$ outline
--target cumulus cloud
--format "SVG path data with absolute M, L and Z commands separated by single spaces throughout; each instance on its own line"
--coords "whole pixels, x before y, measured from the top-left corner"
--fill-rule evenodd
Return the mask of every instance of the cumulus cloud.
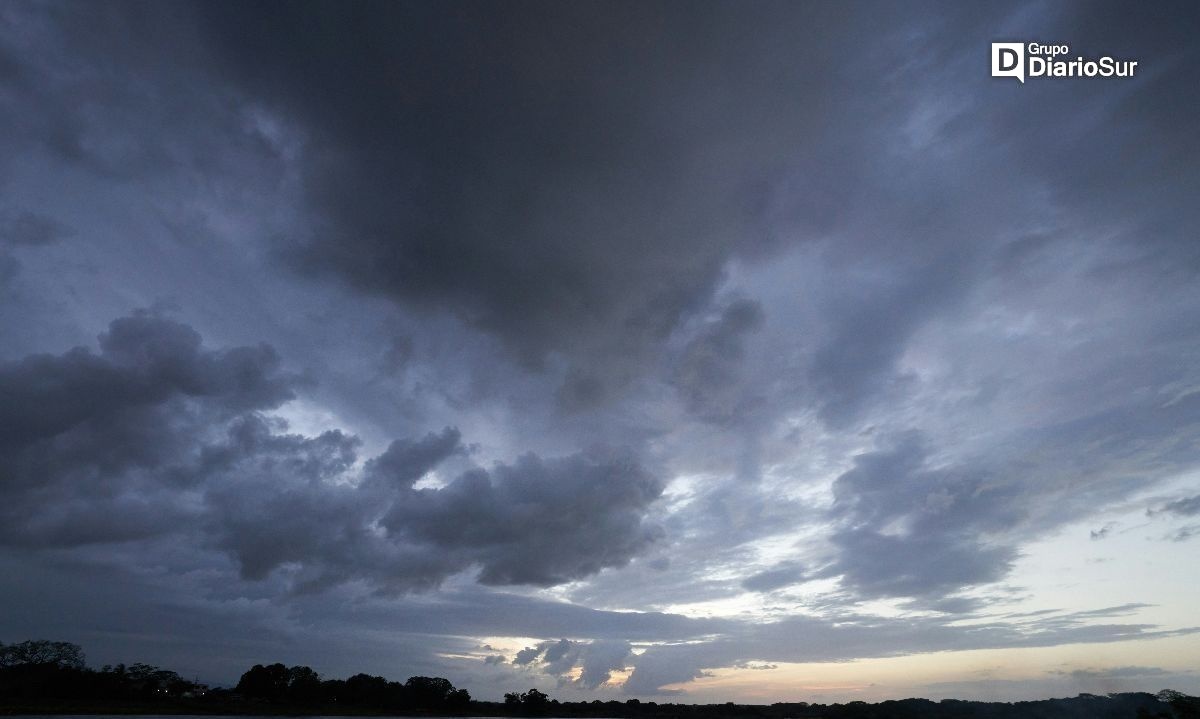
M 607 640 L 582 642 L 565 639 L 545 641 L 519 651 L 513 659 L 513 664 L 521 666 L 538 666 L 547 674 L 559 677 L 560 686 L 571 685 L 593 690 L 608 683 L 614 671 L 624 670 L 632 655 L 632 647 L 628 642 Z M 567 675 L 576 667 L 580 671 L 575 679 L 568 679 Z
M 368 462 L 366 472 L 369 480 L 384 486 L 399 489 L 411 489 L 417 480 L 453 454 L 462 454 L 461 433 L 455 428 L 447 427 L 439 434 L 431 433 L 419 440 L 394 440 L 385 452 Z
M 705 654 L 705 650 L 678 646 L 663 648 L 651 648 L 638 657 L 634 670 L 624 684 L 623 689 L 626 693 L 636 695 L 669 695 L 682 693 L 677 689 L 667 689 L 667 685 L 686 683 L 706 675 L 704 667 L 732 664 L 737 661 L 725 657 L 712 661 L 699 658 Z
M 127 539 L 168 530 L 177 520 L 196 511 L 190 496 L 198 480 L 189 467 L 201 461 L 202 444 L 226 423 L 246 412 L 273 409 L 292 397 L 297 378 L 284 372 L 274 351 L 266 345 L 211 351 L 202 348 L 199 335 L 186 326 L 146 312 L 115 320 L 99 339 L 100 353 L 80 347 L 61 355 L 32 355 L 0 366 L 0 386 L 7 400 L 0 412 L 0 446 L 4 523 L 0 535 L 9 543 L 70 544 Z
M 644 511 L 661 493 L 661 485 L 627 456 L 584 455 L 546 460 L 527 453 L 510 466 L 497 464 L 490 472 L 480 469 L 465 473 L 440 490 L 419 490 L 399 499 L 381 521 L 391 535 L 406 542 L 431 546 L 451 556 L 461 555 L 482 566 L 480 581 L 486 584 L 533 584 L 547 586 L 587 576 L 605 567 L 621 566 L 657 539 L 658 530 L 642 523 Z
M 146 312 L 115 320 L 100 338 L 100 353 L 79 347 L 62 355 L 35 355 L 0 367 L 0 385 L 7 399 L 0 420 L 6 542 L 73 545 L 113 542 L 190 531 L 236 559 L 246 580 L 262 580 L 279 569 L 297 590 L 312 590 L 357 578 L 391 590 L 429 589 L 455 573 L 478 567 L 480 581 L 489 584 L 558 584 L 624 564 L 657 539 L 657 529 L 643 521 L 648 506 L 658 498 L 662 486 L 628 454 L 596 450 L 563 457 L 521 456 L 514 464 L 469 470 L 439 489 L 414 489 L 416 480 L 451 456 L 463 453 L 459 432 L 453 427 L 412 440 L 396 440 L 356 476 L 358 438 L 333 429 L 314 437 L 286 433 L 286 424 L 265 414 L 293 397 L 300 380 L 282 370 L 279 358 L 268 345 L 208 351 L 192 328 Z
M 391 472 L 410 483 L 388 486 L 335 484 L 336 473 L 315 482 L 299 474 L 243 473 L 228 493 L 215 492 L 217 529 L 223 545 L 239 559 L 245 576 L 256 579 L 291 562 L 298 564 L 297 581 L 305 588 L 362 577 L 388 590 L 429 589 L 453 574 L 477 567 L 479 582 L 495 585 L 530 584 L 548 586 L 582 578 L 606 568 L 622 565 L 653 542 L 658 531 L 643 521 L 646 507 L 656 499 L 661 488 L 628 457 L 613 458 L 596 452 L 544 459 L 532 454 L 523 456 L 513 465 L 497 464 L 491 470 L 471 469 L 440 489 L 412 489 L 410 480 L 426 467 L 420 452 L 408 452 L 408 465 L 397 465 L 396 443 L 385 454 L 387 462 L 368 464 L 374 480 Z M 424 445 L 436 445 L 457 434 L 452 430 L 426 438 Z M 295 439 L 296 444 L 319 442 L 343 444 L 341 437 L 326 435 L 316 440 Z M 255 465 L 262 459 L 258 453 L 248 456 Z

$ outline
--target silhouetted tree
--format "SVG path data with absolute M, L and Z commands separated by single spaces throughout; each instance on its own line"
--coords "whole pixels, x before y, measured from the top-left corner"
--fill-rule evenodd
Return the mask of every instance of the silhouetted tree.
M 373 676 L 361 673 L 351 676 L 346 680 L 345 693 L 345 703 L 353 705 L 366 706 L 382 706 L 385 702 L 388 692 L 388 683 L 386 679 L 380 676 Z
M 324 680 L 321 684 L 321 694 L 324 701 L 341 703 L 346 701 L 346 681 L 338 679 L 336 680 Z
M 289 685 L 289 670 L 282 664 L 276 663 L 269 665 L 255 665 L 241 677 L 235 691 L 249 698 L 263 699 L 269 701 L 278 701 L 284 697 Z
M 305 666 L 293 666 L 288 671 L 288 685 L 286 693 L 287 701 L 295 703 L 308 703 L 317 702 L 323 700 L 322 682 L 320 676 L 312 668 Z
M 450 693 L 454 691 L 454 687 L 447 679 L 436 677 L 415 676 L 408 679 L 405 685 L 407 692 L 407 697 L 412 706 L 419 708 L 439 708 L 448 704 Z
M 1156 695 L 1158 701 L 1168 704 L 1173 711 L 1176 718 L 1183 719 L 1200 719 L 1200 698 L 1190 696 L 1174 690 L 1164 689 Z
M 159 668 L 155 666 L 143 663 L 135 663 L 126 669 L 122 667 L 125 679 L 133 693 L 147 695 L 167 695 L 176 696 L 191 688 L 192 684 L 182 679 L 176 672 Z
M 464 709 L 470 705 L 471 699 L 469 692 L 465 689 L 453 689 L 447 697 L 447 707 L 451 709 Z
M 532 688 L 521 695 L 521 707 L 522 713 L 537 715 L 543 713 L 549 705 L 549 697 L 544 693 L 534 688 Z
M 73 643 L 41 640 L 30 640 L 12 645 L 0 645 L 0 667 L 44 664 L 67 668 L 82 669 L 85 665 L 84 654 L 80 646 Z

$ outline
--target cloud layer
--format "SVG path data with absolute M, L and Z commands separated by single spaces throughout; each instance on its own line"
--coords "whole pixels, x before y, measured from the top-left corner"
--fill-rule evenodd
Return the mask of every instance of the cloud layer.
M 529 684 L 577 699 L 683 691 L 726 701 L 806 664 L 980 649 L 1001 666 L 1009 648 L 1065 653 L 1072 643 L 1123 642 L 1121 662 L 1056 664 L 1053 687 L 1180 677 L 1197 651 L 1190 619 L 1200 460 L 1200 245 L 1197 238 L 1198 14 L 1192 4 L 1034 3 L 985 8 L 945 3 L 488 4 L 292 3 L 286 8 L 184 2 L 8 5 L 0 10 L 0 589 L 13 598 L 0 621 L 4 641 L 69 633 L 101 661 L 150 660 L 208 676 L 278 659 L 335 672 L 443 675 L 487 698 Z M 1140 59 L 1135 78 L 1021 83 L 987 76 L 987 48 L 999 37 L 1069 43 L 1073 52 Z M 942 686 L 980 686 L 948 674 Z
M 513 464 L 468 470 L 442 487 L 415 488 L 415 483 L 451 456 L 466 452 L 453 428 L 415 440 L 397 440 L 356 475 L 358 439 L 334 429 L 312 438 L 285 432 L 284 422 L 261 415 L 291 398 L 299 378 L 280 371 L 278 357 L 268 345 L 208 351 L 195 331 L 179 322 L 143 313 L 115 320 L 101 337 L 99 355 L 80 347 L 61 355 L 34 355 L 0 368 L 0 384 L 8 400 L 0 426 L 4 439 L 5 540 L 12 544 L 70 546 L 123 541 L 170 533 L 193 533 L 234 556 L 245 579 L 262 580 L 275 570 L 286 570 L 301 590 L 360 578 L 394 591 L 435 587 L 452 574 L 478 567 L 482 583 L 554 585 L 625 564 L 654 541 L 658 531 L 643 522 L 648 506 L 661 494 L 661 483 L 645 472 L 632 457 L 599 451 L 546 459 L 527 453 Z

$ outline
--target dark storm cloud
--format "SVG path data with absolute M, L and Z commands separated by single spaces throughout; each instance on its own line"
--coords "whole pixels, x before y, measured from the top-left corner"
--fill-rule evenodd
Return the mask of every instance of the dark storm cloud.
M 620 567 L 656 540 L 660 531 L 643 523 L 645 508 L 661 495 L 662 485 L 627 456 L 598 457 L 581 454 L 549 460 L 527 453 L 510 466 L 497 464 L 490 472 L 480 469 L 465 473 L 440 490 L 419 490 L 399 500 L 380 522 L 394 536 L 406 542 L 431 546 L 448 555 L 462 555 L 481 566 L 480 581 L 486 584 L 530 584 L 549 586 L 594 574 L 604 567 Z
M 352 482 L 359 439 L 333 429 L 315 437 L 283 433 L 284 423 L 260 414 L 292 398 L 299 379 L 280 370 L 280 360 L 269 346 L 207 350 L 190 326 L 142 312 L 113 322 L 100 339 L 100 354 L 81 347 L 62 355 L 34 355 L 0 368 L 0 390 L 7 399 L 0 417 L 3 459 L 4 539 L 8 544 L 79 545 L 130 540 L 162 533 L 192 531 L 237 559 L 243 578 L 260 581 L 281 570 L 295 590 L 313 590 L 357 578 L 391 590 L 429 589 L 458 572 L 478 566 L 482 583 L 552 585 L 624 564 L 655 540 L 658 531 L 642 521 L 646 508 L 659 496 L 662 486 L 628 455 L 600 450 L 547 460 L 528 453 L 513 464 L 470 470 L 441 488 L 415 489 L 414 483 L 449 457 L 463 452 L 458 431 L 450 428 L 417 440 L 398 440 L 366 465 L 363 481 Z
M 829 51 L 828 33 L 844 21 L 834 6 L 814 6 L 802 17 L 785 6 L 702 5 L 468 4 L 440 8 L 382 4 L 296 5 L 285 15 L 250 6 L 205 4 L 206 22 L 230 80 L 298 125 L 310 137 L 304 158 L 307 192 L 320 211 L 317 228 L 285 249 L 305 269 L 417 307 L 445 310 L 501 338 L 525 361 L 536 366 L 550 353 L 562 353 L 599 385 L 627 377 L 684 317 L 707 302 L 728 258 L 756 254 L 774 242 L 764 223 L 764 168 L 798 151 L 814 124 L 825 121 L 807 109 L 828 95 L 833 83 L 796 62 L 791 50 L 803 46 L 809 62 Z
M 198 333 L 179 323 L 144 313 L 114 321 L 100 339 L 100 353 L 80 347 L 61 355 L 32 355 L 0 367 L 0 391 L 6 399 L 0 411 L 0 487 L 5 495 L 3 536 L 6 541 L 39 545 L 115 541 L 164 531 L 190 510 L 183 499 L 192 484 L 183 470 L 200 444 L 220 424 L 243 412 L 274 408 L 292 397 L 296 378 L 284 373 L 273 350 L 266 345 L 217 351 L 203 350 Z
M 458 429 L 447 427 L 439 434 L 430 433 L 421 440 L 394 440 L 384 453 L 370 461 L 366 471 L 370 480 L 386 486 L 393 486 L 410 490 L 415 482 L 451 455 L 464 452 L 460 443 L 461 437 Z
M 433 588 L 453 574 L 477 567 L 479 582 L 495 585 L 530 584 L 548 586 L 586 577 L 605 568 L 622 566 L 656 539 L 657 531 L 643 521 L 644 512 L 661 490 L 629 457 L 592 453 L 546 459 L 526 454 L 514 464 L 468 471 L 441 488 L 412 489 L 411 481 L 428 469 L 429 452 L 397 450 L 395 443 L 384 456 L 387 461 L 369 464 L 371 480 L 356 487 L 339 482 L 346 439 L 332 432 L 313 439 L 263 434 L 265 439 L 287 451 L 283 459 L 243 443 L 237 464 L 222 471 L 223 480 L 210 480 L 213 531 L 221 546 L 238 557 L 244 577 L 259 580 L 275 569 L 286 572 L 297 589 L 309 590 L 360 578 L 391 592 Z M 415 444 L 442 445 L 441 458 L 457 448 L 442 438 L 458 439 L 455 432 L 447 431 Z M 334 462 L 311 462 L 306 458 L 310 444 L 319 455 L 336 457 Z M 293 470 L 293 465 L 312 466 L 313 474 Z M 406 454 L 407 465 L 397 465 L 396 456 Z M 385 484 L 377 479 L 390 476 L 400 480 Z

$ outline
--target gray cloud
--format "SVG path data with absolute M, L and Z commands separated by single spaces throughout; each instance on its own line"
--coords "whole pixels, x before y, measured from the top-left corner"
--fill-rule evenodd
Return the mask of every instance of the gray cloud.
M 916 435 L 906 435 L 892 448 L 855 457 L 855 468 L 840 476 L 834 484 L 835 503 L 833 513 L 842 526 L 830 537 L 839 554 L 833 564 L 823 570 L 826 575 L 841 575 L 843 584 L 866 596 L 939 596 L 971 585 L 995 581 L 1003 577 L 1016 557 L 1015 549 L 1005 540 L 989 539 L 989 534 L 1003 533 L 1025 517 L 1017 492 L 981 471 L 929 469 L 926 465 L 927 450 Z
M 387 487 L 403 489 L 411 489 L 416 481 L 451 455 L 464 452 L 460 444 L 461 436 L 458 429 L 447 427 L 439 434 L 430 433 L 421 440 L 394 440 L 385 452 L 368 463 L 366 472 L 371 481 Z
M 46 246 L 72 234 L 71 229 L 51 218 L 29 211 L 19 212 L 0 212 L 0 288 L 6 289 L 20 269 L 20 262 L 13 250 Z
M 821 569 L 823 576 L 841 576 L 842 584 L 862 596 L 936 596 L 999 580 L 1010 571 L 1021 543 L 1129 495 L 1192 464 L 1196 459 L 1179 432 L 1195 423 L 1200 404 L 1189 395 L 1167 404 L 1146 397 L 1098 410 L 1084 408 L 1081 416 L 1042 424 L 1019 432 L 982 453 L 934 460 L 928 436 L 911 432 L 878 438 L 876 450 L 855 456 L 853 468 L 833 483 L 835 501 L 829 515 L 836 525 L 829 538 L 835 552 L 832 562 Z M 1107 447 L 1111 453 L 1088 453 L 1087 447 Z M 1121 466 L 1121 473 L 1105 474 L 1103 467 Z
M 579 454 L 568 457 L 544 459 L 526 454 L 513 465 L 497 464 L 492 471 L 470 470 L 440 489 L 331 485 L 329 475 L 316 482 L 295 473 L 281 479 L 276 472 L 260 475 L 260 490 L 244 478 L 256 475 L 239 467 L 240 480 L 226 493 L 217 490 L 213 495 L 222 546 L 236 554 L 247 577 L 258 578 L 291 562 L 299 563 L 296 579 L 301 588 L 312 588 L 360 577 L 390 590 L 429 589 L 452 575 L 478 566 L 480 583 L 496 585 L 530 584 L 548 586 L 588 576 L 605 568 L 621 566 L 655 540 L 656 530 L 643 522 L 644 510 L 658 495 L 657 485 L 628 458 L 614 459 L 595 454 Z M 417 474 L 410 466 L 398 469 L 400 477 Z M 394 444 L 387 467 L 396 469 Z M 248 459 L 257 464 L 262 456 L 255 452 Z M 376 526 L 386 529 L 385 538 L 375 531 Z
M 521 666 L 538 666 L 547 674 L 559 677 L 560 687 L 570 684 L 591 690 L 596 689 L 609 681 L 613 671 L 624 670 L 631 655 L 631 646 L 628 642 L 605 640 L 582 642 L 561 639 L 556 641 L 544 641 L 532 647 L 527 647 L 519 651 L 513 659 L 513 664 Z M 576 666 L 580 671 L 579 676 L 571 681 L 564 677 Z
M 580 676 L 577 683 L 586 688 L 594 689 L 605 684 L 610 680 L 612 672 L 625 669 L 628 661 L 631 656 L 631 647 L 628 643 L 616 642 L 591 642 L 583 653 Z
M 673 383 L 679 390 L 689 411 L 709 421 L 728 423 L 746 412 L 755 399 L 747 396 L 738 381 L 741 362 L 745 353 L 744 342 L 746 335 L 760 329 L 764 321 L 763 310 L 758 302 L 743 299 L 730 302 L 714 320 L 707 322 L 685 347 L 673 373 Z
M 838 9 L 812 7 L 802 16 L 783 5 L 747 10 L 712 4 L 683 11 L 670 6 L 607 8 L 545 4 L 503 9 L 473 4 L 455 13 L 420 13 L 381 4 L 330 15 L 318 6 L 297 6 L 289 19 L 247 8 L 205 5 L 204 15 L 229 77 L 248 94 L 301 125 L 313 142 L 304 159 L 308 194 L 320 212 L 314 232 L 287 244 L 286 251 L 304 270 L 419 308 L 438 308 L 501 338 L 526 363 L 539 366 L 550 352 L 562 354 L 600 385 L 626 381 L 680 322 L 707 302 L 731 256 L 757 256 L 777 241 L 764 225 L 762 162 L 801 152 L 816 115 L 808 108 L 835 86 L 773 48 L 803 47 L 815 57 L 830 52 L 825 34 L 846 21 Z M 669 53 L 651 27 L 673 27 Z M 412 70 L 417 67 L 436 67 L 435 77 Z M 336 113 L 321 97 L 338 96 Z
M 1088 620 L 1105 612 L 1120 612 L 1120 607 L 1093 612 L 1070 613 L 1020 622 L 987 622 L 958 627 L 941 618 L 913 618 L 889 620 L 845 614 L 833 621 L 794 616 L 774 622 L 749 625 L 714 640 L 651 647 L 636 659 L 634 671 L 624 688 L 627 693 L 646 695 L 673 693 L 662 689 L 665 685 L 686 683 L 705 675 L 705 670 L 753 661 L 774 662 L 822 662 L 927 652 L 990 648 L 1051 646 L 1063 643 L 1100 643 L 1145 638 L 1195 635 L 1200 626 L 1168 631 L 1144 624 L 1093 624 Z
M 51 218 L 29 211 L 0 214 L 0 245 L 17 246 L 36 246 L 49 244 L 74 234 L 70 228 Z
M 1200 535 L 1200 525 L 1191 525 L 1179 529 L 1169 534 L 1168 537 L 1171 541 L 1180 542 L 1186 541 Z
M 1169 673 L 1160 667 L 1136 666 L 1117 666 L 1103 669 L 1078 669 L 1069 671 L 1054 671 L 1053 674 L 1067 675 L 1077 679 L 1101 679 L 1135 677 L 1161 676 Z
M 744 579 L 741 583 L 742 588 L 753 591 L 769 591 L 797 583 L 804 580 L 808 574 L 804 566 L 791 562 L 786 562 L 779 565 L 752 575 Z
M 988 600 L 974 597 L 946 596 L 946 597 L 913 599 L 903 604 L 904 608 L 912 610 L 940 612 L 946 614 L 973 614 L 984 608 L 989 604 Z
M 0 386 L 7 400 L 0 412 L 0 453 L 3 457 L 4 537 L 10 543 L 71 544 L 128 539 L 164 531 L 191 511 L 184 499 L 194 483 L 186 468 L 205 439 L 218 427 L 241 413 L 274 408 L 291 398 L 298 379 L 283 372 L 275 352 L 266 345 L 217 351 L 202 350 L 199 335 L 186 326 L 145 312 L 114 321 L 100 339 L 100 354 L 79 347 L 61 355 L 32 355 L 0 367 Z
M 725 656 L 713 663 L 698 657 L 704 653 L 703 649 L 690 648 L 682 646 L 674 646 L 663 649 L 650 649 L 638 657 L 634 670 L 624 685 L 624 691 L 629 694 L 640 695 L 669 695 L 682 693 L 676 689 L 666 689 L 666 685 L 686 683 L 705 676 L 704 666 L 712 666 L 736 663 Z
M 511 466 L 497 464 L 491 472 L 480 469 L 465 473 L 440 490 L 418 490 L 399 499 L 381 521 L 397 540 L 433 547 L 449 556 L 461 556 L 481 566 L 480 581 L 486 584 L 531 584 L 547 586 L 585 577 L 607 567 L 619 567 L 654 542 L 660 531 L 642 521 L 646 509 L 661 493 L 661 484 L 642 470 L 631 456 L 588 454 L 546 460 L 527 453 Z
M 0 386 L 9 400 L 0 419 L 5 465 L 5 538 L 9 543 L 82 544 L 128 540 L 169 532 L 196 531 L 237 559 L 245 579 L 262 580 L 277 569 L 288 574 L 295 589 L 311 590 L 358 578 L 397 590 L 431 588 L 455 573 L 479 566 L 482 583 L 554 585 L 626 563 L 655 540 L 658 531 L 642 521 L 647 507 L 660 495 L 661 485 L 626 454 L 596 451 L 547 460 L 527 453 L 514 464 L 470 470 L 440 489 L 414 489 L 416 480 L 461 449 L 459 432 L 451 427 L 418 440 L 398 440 L 366 464 L 364 481 L 351 481 L 359 439 L 333 429 L 313 438 L 279 432 L 287 425 L 259 414 L 291 399 L 298 379 L 283 372 L 271 347 L 206 350 L 192 328 L 148 313 L 116 320 L 100 338 L 100 355 L 80 347 L 63 355 L 36 355 L 0 368 Z
M 970 250 L 955 248 L 925 260 L 914 267 L 901 266 L 884 280 L 842 290 L 830 310 L 836 321 L 831 335 L 816 354 L 812 369 L 812 380 L 822 400 L 821 415 L 833 425 L 843 425 L 855 419 L 867 404 L 888 393 L 890 384 L 896 381 L 892 369 L 914 331 L 938 312 L 959 302 L 970 284 L 965 276 L 972 260 Z
M 1150 514 L 1168 513 L 1184 517 L 1188 517 L 1200 515 L 1200 495 L 1181 498 L 1167 503 L 1156 509 L 1150 510 Z

